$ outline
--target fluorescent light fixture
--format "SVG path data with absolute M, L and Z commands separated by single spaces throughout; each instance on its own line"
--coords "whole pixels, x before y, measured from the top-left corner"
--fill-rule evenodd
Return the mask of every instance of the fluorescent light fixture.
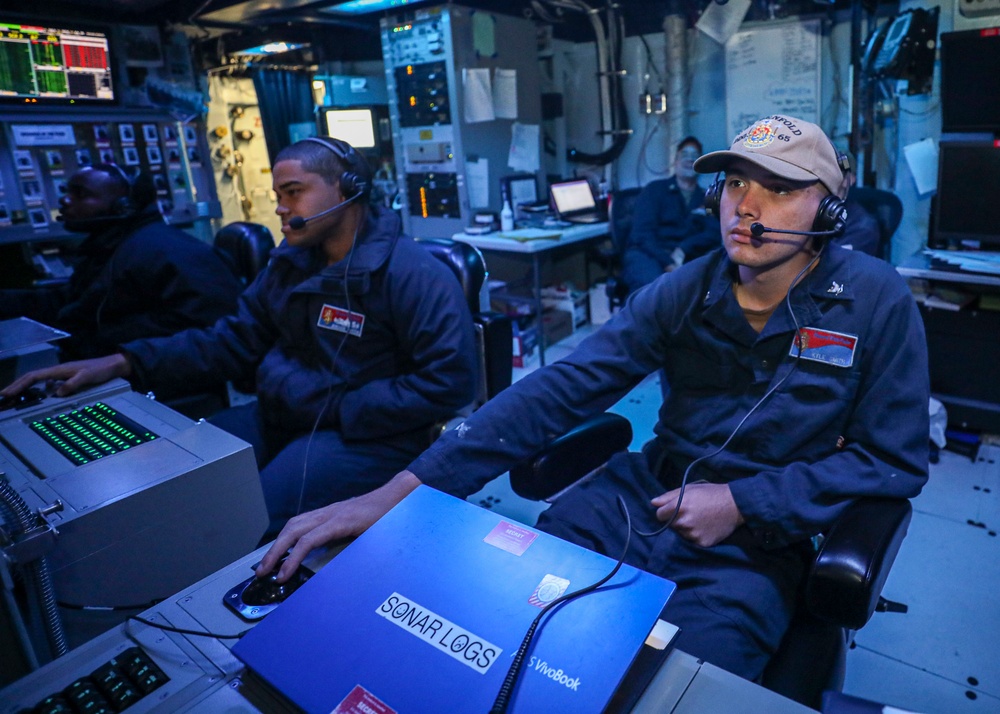
M 273 42 L 242 50 L 232 53 L 236 55 L 255 55 L 260 56 L 278 54 L 295 50 L 308 46 L 302 43 Z
M 383 11 L 400 9 L 404 7 L 422 2 L 424 0 L 347 0 L 349 1 L 322 8 L 322 11 L 334 14 L 353 15 L 359 15 Z

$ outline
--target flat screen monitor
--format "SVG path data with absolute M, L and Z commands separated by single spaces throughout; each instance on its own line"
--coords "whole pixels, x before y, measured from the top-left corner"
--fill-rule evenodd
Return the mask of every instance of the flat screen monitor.
M 116 100 L 112 79 L 112 65 L 108 33 L 104 31 L 54 27 L 47 23 L 7 22 L 0 16 L 0 99 L 6 103 L 33 104 L 113 104 Z
M 1000 202 L 991 197 L 992 188 L 1000 185 L 1000 141 L 946 142 L 942 141 L 939 147 L 939 167 L 934 226 L 936 241 L 977 241 L 983 245 L 1000 246 Z
M 1000 27 L 941 34 L 941 104 L 943 132 L 1000 132 Z
M 517 174 L 501 178 L 501 187 L 502 195 L 510 199 L 512 208 L 527 204 L 535 204 L 538 200 L 536 179 L 534 174 Z
M 375 128 L 375 119 L 373 111 L 369 108 L 354 108 L 352 109 L 331 109 L 325 110 L 325 127 L 327 135 L 347 142 L 357 149 L 371 149 L 377 147 Z

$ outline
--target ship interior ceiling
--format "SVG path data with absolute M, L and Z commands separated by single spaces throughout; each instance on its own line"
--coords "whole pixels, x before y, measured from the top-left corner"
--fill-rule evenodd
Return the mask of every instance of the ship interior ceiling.
M 816 122 L 850 200 L 870 202 L 879 261 L 822 247 L 811 265 L 873 265 L 900 290 L 920 349 L 926 337 L 930 381 L 930 441 L 917 431 L 914 453 L 930 442 L 929 481 L 913 499 L 880 499 L 907 512 L 879 535 L 874 564 L 849 549 L 884 526 L 883 517 L 854 520 L 847 550 L 833 566 L 814 555 L 839 527 L 801 542 L 815 561 L 795 621 L 835 638 L 800 642 L 798 679 L 749 681 L 684 652 L 658 601 L 627 643 L 621 666 L 605 645 L 561 648 L 615 681 L 606 697 L 564 704 L 577 672 L 532 650 L 522 689 L 537 680 L 550 691 L 510 711 L 837 714 L 888 711 L 928 714 L 1000 714 L 1000 381 L 995 358 L 1000 330 L 1000 202 L 991 197 L 1000 182 L 1000 0 L 353 0 L 391 9 L 338 15 L 339 0 L 49 0 L 0 13 L 0 40 L 32 24 L 36 34 L 97 37 L 94 57 L 56 77 L 56 60 L 35 64 L 20 33 L 21 66 L 0 51 L 0 155 L 0 298 L 79 284 L 87 240 L 140 214 L 236 269 L 244 295 L 256 295 L 297 253 L 275 247 L 313 221 L 312 237 L 365 204 L 449 265 L 458 276 L 476 324 L 477 398 L 444 425 L 420 429 L 420 451 L 450 428 L 466 439 L 466 418 L 496 394 L 554 361 L 594 382 L 600 371 L 576 367 L 581 343 L 601 348 L 604 322 L 642 317 L 643 294 L 629 302 L 625 245 L 634 207 L 649 184 L 677 186 L 689 136 L 707 153 L 727 149 L 749 117 Z M 353 616 L 364 584 L 400 572 L 461 601 L 471 619 L 488 610 L 464 592 L 498 553 L 528 562 L 527 546 L 557 541 L 534 526 L 550 502 L 524 492 L 525 471 L 560 472 L 543 458 L 513 468 L 462 501 L 423 486 L 360 538 L 314 549 L 288 586 L 253 576 L 275 533 L 255 447 L 211 420 L 226 406 L 252 408 L 270 360 L 219 380 L 210 393 L 163 400 L 143 385 L 127 340 L 115 340 L 131 374 L 62 397 L 54 379 L 0 403 L 0 714 L 127 709 L 137 712 L 465 712 L 469 706 L 388 706 L 355 681 L 345 698 L 318 707 L 295 699 L 251 661 L 322 663 L 340 651 L 331 636 L 316 653 L 284 639 L 285 629 L 312 641 L 324 627 L 358 628 L 351 654 L 410 693 L 443 680 L 431 653 L 437 625 L 489 650 L 484 633 L 398 586 L 389 599 Z M 666 369 L 649 374 L 602 416 L 558 442 L 570 471 L 608 442 L 638 453 L 668 430 Z M 306 327 L 343 332 L 328 371 L 289 369 L 289 381 L 336 374 L 368 317 L 369 337 L 380 324 L 351 302 L 355 285 L 393 284 L 357 265 L 353 244 L 347 255 L 324 263 L 323 284 L 343 285 L 346 309 L 323 302 Z M 68 332 L 4 313 L 0 319 L 0 389 L 24 373 L 67 360 Z M 338 204 L 293 212 L 281 173 L 312 162 L 274 160 L 279 149 L 306 138 L 338 156 Z M 427 578 L 421 549 L 424 536 L 488 521 L 487 556 L 451 556 L 435 536 L 443 570 Z M 67 210 L 80 181 L 117 168 L 129 194 L 75 228 Z M 358 573 L 310 633 L 302 598 L 270 615 L 296 588 L 319 593 L 349 566 Z M 391 630 L 393 658 L 414 646 L 413 667 L 371 663 L 367 616 Z M 795 402 L 795 381 L 824 368 L 822 355 L 799 367 L 784 394 L 778 379 L 713 455 L 723 452 L 760 404 Z M 460 700 L 498 672 L 452 650 L 445 663 L 476 679 L 445 682 Z M 825 297 L 874 322 L 884 306 L 834 280 Z M 861 623 L 803 613 L 816 599 L 869 606 Z M 673 287 L 696 270 L 679 246 L 651 279 Z M 303 452 L 301 508 L 311 452 L 341 466 L 312 442 L 336 392 L 331 384 Z M 751 231 L 821 237 L 844 228 L 824 213 L 809 232 L 753 223 Z M 736 184 L 703 174 L 684 188 L 688 204 L 711 183 L 718 203 Z M 558 604 L 570 581 L 547 573 L 530 601 L 532 618 L 549 590 Z M 311 690 L 342 673 L 338 667 L 305 679 L 288 663 L 290 688 Z M 503 617 L 501 650 L 512 661 L 525 629 Z M 860 372 L 873 359 L 853 360 L 857 336 L 795 324 L 797 331 L 853 340 L 850 359 Z M 98 325 L 116 307 L 110 286 L 93 311 Z M 797 685 L 819 679 L 832 692 L 824 703 Z M 134 200 L 139 177 L 151 179 L 150 199 L 140 212 Z M 812 592 L 824 574 L 847 596 L 833 597 Z M 143 341 L 160 365 L 171 343 Z M 613 618 L 602 613 L 587 632 L 593 642 Z M 372 235 L 369 220 L 353 230 L 358 246 Z M 272 652 L 257 623 L 282 637 Z M 788 439 L 784 423 L 761 442 Z M 818 270 L 790 283 L 813 286 Z M 244 297 L 239 320 L 258 308 Z M 900 404 L 895 392 L 871 409 Z
M 98 10 L 103 21 L 130 23 L 184 24 L 201 28 L 209 36 L 229 35 L 228 45 L 236 50 L 266 41 L 308 42 L 323 55 L 309 57 L 312 61 L 381 59 L 377 38 L 381 13 L 353 16 L 338 16 L 323 10 L 338 3 L 327 0 L 280 0 L 276 2 L 209 0 L 58 0 L 49 4 L 44 14 L 93 20 Z M 469 0 L 464 6 L 508 15 L 528 17 L 551 24 L 554 38 L 580 42 L 593 40 L 593 29 L 582 14 L 551 6 L 546 7 L 533 0 Z M 647 34 L 661 31 L 664 16 L 668 13 L 685 15 L 691 26 L 711 0 L 617 0 L 627 35 Z M 784 0 L 780 2 L 754 2 L 744 19 L 752 21 L 851 9 L 852 0 Z M 900 3 L 861 0 L 867 11 L 884 15 Z M 603 3 L 591 2 L 592 7 L 601 8 Z

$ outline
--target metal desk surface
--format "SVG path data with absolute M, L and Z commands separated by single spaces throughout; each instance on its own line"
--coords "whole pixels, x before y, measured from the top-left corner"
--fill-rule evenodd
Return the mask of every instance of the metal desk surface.
M 508 254 L 529 256 L 532 263 L 532 292 L 538 324 L 539 365 L 545 366 L 545 339 L 541 319 L 543 309 L 541 293 L 541 257 L 545 252 L 577 244 L 579 248 L 588 241 L 605 237 L 609 234 L 609 225 L 607 222 L 573 225 L 566 228 L 520 229 L 512 232 L 481 235 L 469 235 L 464 232 L 452 235 L 453 240 L 466 243 L 482 250 L 502 252 Z M 504 236 L 520 236 L 524 238 L 541 234 L 557 234 L 558 238 L 532 238 L 525 240 Z M 589 272 L 585 261 L 585 268 L 589 284 Z
M 453 240 L 467 243 L 483 250 L 493 250 L 506 252 L 527 254 L 538 253 L 594 238 L 606 236 L 609 232 L 609 224 L 605 222 L 590 224 L 579 224 L 564 228 L 519 229 L 511 232 L 480 235 L 469 235 L 464 232 L 452 235 Z M 527 238 L 533 234 L 558 234 L 558 238 Z
M 899 264 L 896 269 L 903 277 L 986 286 L 995 286 L 1000 287 L 1000 276 L 963 270 L 956 268 L 952 269 L 936 266 L 928 255 L 924 253 L 919 253 L 909 257 Z
M 135 622 L 126 622 L 73 650 L 0 691 L 0 714 L 11 714 L 29 708 L 133 646 L 140 645 L 171 680 L 131 708 L 137 714 L 148 712 L 228 712 L 232 714 L 255 714 L 294 711 L 287 703 L 280 701 L 245 673 L 243 666 L 228 650 L 235 641 L 170 633 Z M 812 710 L 675 649 L 658 672 L 632 711 L 645 714 L 684 714 L 730 712 L 767 712 L 771 714 L 809 714 Z M 251 568 L 266 551 L 266 545 L 143 612 L 143 618 L 193 630 L 235 634 L 250 627 L 221 602 L 228 589 L 251 575 Z M 305 562 L 316 571 L 340 549 L 314 553 Z

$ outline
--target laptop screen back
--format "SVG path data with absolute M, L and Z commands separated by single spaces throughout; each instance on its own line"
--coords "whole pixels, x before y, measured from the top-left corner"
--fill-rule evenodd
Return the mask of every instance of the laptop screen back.
M 253 672 L 306 712 L 395 712 L 399 714 L 484 714 L 490 708 L 525 632 L 545 601 L 598 580 L 613 567 L 614 561 L 422 485 L 357 539 L 238 642 L 233 651 Z M 674 590 L 673 583 L 625 565 L 608 584 L 550 611 L 537 632 L 509 710 L 510 714 L 545 712 L 601 714 Z M 366 707 L 351 707 L 362 698 Z
M 566 182 L 552 184 L 550 188 L 551 194 L 556 211 L 560 216 L 564 216 L 586 211 L 596 211 L 597 205 L 587 179 L 581 179 Z

